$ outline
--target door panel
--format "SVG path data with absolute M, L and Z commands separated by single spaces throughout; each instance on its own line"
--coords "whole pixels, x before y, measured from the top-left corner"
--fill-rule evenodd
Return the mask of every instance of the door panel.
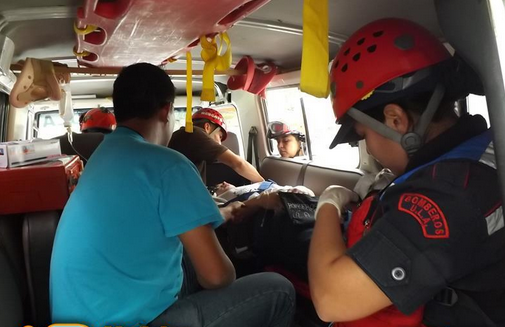
M 292 185 L 290 186 L 302 185 L 307 187 L 313 191 L 316 195 L 320 195 L 325 188 L 330 185 L 341 185 L 346 187 L 352 189 L 362 174 L 356 171 L 337 170 L 308 164 L 306 168 L 304 168 L 305 163 L 292 160 L 273 157 L 266 157 L 263 161 L 261 167 L 261 173 L 264 178 L 273 180 L 280 185 Z

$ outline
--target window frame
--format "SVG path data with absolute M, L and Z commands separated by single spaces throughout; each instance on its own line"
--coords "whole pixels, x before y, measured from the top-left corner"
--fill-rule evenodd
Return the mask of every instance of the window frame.
M 54 113 L 58 114 L 59 110 L 39 110 L 33 114 L 33 122 L 31 130 L 32 131 L 31 136 L 34 138 L 39 138 L 40 126 L 40 119 L 42 115 L 49 113 L 54 114 Z M 95 107 L 85 108 L 74 108 L 74 118 L 76 115 L 76 113 L 78 113 L 77 117 L 78 117 L 82 114 L 94 108 L 96 108 L 96 105 Z M 77 134 L 81 133 L 80 129 L 76 130 L 72 130 L 72 132 L 79 133 Z M 112 113 L 113 111 L 113 107 L 103 107 L 107 109 L 109 109 Z M 64 129 L 62 132 L 65 133 Z M 56 136 L 51 137 L 52 138 Z
M 297 162 L 309 162 L 311 166 L 316 166 L 330 169 L 352 171 L 360 170 L 362 159 L 362 150 L 358 147 L 353 146 L 350 148 L 354 148 L 357 150 L 352 150 L 355 154 L 357 158 L 355 164 L 347 166 L 343 165 L 334 165 L 323 162 L 316 157 L 322 157 L 322 154 L 314 154 L 312 144 L 312 139 L 310 133 L 310 120 L 308 117 L 306 103 L 304 100 L 304 96 L 311 96 L 300 90 L 300 86 L 297 84 L 290 84 L 288 85 L 284 85 L 268 88 L 266 92 L 287 89 L 296 89 L 299 95 L 298 98 L 300 102 L 300 111 L 303 123 L 303 131 L 306 137 L 306 151 L 305 156 L 299 158 L 297 157 L 288 159 Z M 263 122 L 267 127 L 270 120 L 267 96 L 262 102 Z M 275 146 L 272 140 L 267 138 L 267 156 L 278 156 L 279 154 L 275 152 Z M 339 150 L 333 149 L 330 151 L 337 151 Z M 336 134 L 338 130 L 334 133 Z

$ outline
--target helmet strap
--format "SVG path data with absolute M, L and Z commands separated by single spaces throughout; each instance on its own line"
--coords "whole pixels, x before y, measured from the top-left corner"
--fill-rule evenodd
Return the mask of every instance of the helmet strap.
M 414 131 L 406 133 L 402 137 L 401 144 L 409 156 L 411 156 L 425 143 L 426 139 L 426 131 L 436 112 L 439 107 L 445 93 L 445 87 L 442 83 L 438 83 L 431 97 L 425 110 L 414 127 Z
M 220 131 L 221 127 L 217 126 L 209 135 L 211 137 Z
M 381 122 L 362 112 L 355 108 L 351 108 L 348 113 L 352 118 L 370 128 L 381 135 L 394 141 L 400 144 L 410 157 L 425 143 L 425 134 L 428 127 L 442 100 L 445 93 L 445 88 L 442 83 L 438 83 L 430 99 L 426 109 L 421 116 L 419 120 L 414 127 L 413 131 L 401 134 Z
M 398 143 L 401 143 L 402 134 L 399 133 L 381 122 L 359 110 L 351 106 L 347 114 L 357 121 L 372 129 L 381 135 Z

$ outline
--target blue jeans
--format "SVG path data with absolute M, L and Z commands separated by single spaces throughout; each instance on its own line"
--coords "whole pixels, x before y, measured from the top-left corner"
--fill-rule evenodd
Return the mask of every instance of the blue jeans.
M 289 327 L 295 311 L 295 292 L 291 283 L 282 276 L 274 273 L 261 273 L 242 277 L 227 287 L 213 290 L 201 290 L 197 284 L 194 272 L 188 263 L 184 263 L 185 273 L 185 281 L 178 300 L 148 325 L 152 327 L 158 327 L 162 326 L 177 327 Z

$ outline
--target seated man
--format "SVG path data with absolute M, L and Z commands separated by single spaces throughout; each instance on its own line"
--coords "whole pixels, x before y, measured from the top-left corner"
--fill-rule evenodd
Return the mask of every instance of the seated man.
M 116 127 L 116 120 L 114 114 L 106 108 L 93 108 L 82 114 L 79 118 L 80 129 L 82 133 L 80 134 L 72 132 L 71 139 L 71 143 L 67 133 L 57 137 L 60 141 L 61 153 L 70 155 L 73 154 L 79 155 L 84 164 L 85 164 L 95 150 L 102 141 L 104 137 L 104 134 L 110 134 Z
M 277 141 L 277 147 L 280 154 L 282 158 L 292 158 L 305 155 L 305 135 L 298 131 L 289 129 L 287 125 L 279 121 L 275 121 L 268 124 L 267 138 L 274 139 Z
M 377 196 L 366 199 L 354 214 L 345 241 L 340 226 L 346 205 L 358 200 L 358 196 L 346 188 L 335 186 L 327 188 L 320 197 L 316 213 L 316 221 L 309 253 L 309 277 L 312 299 L 321 320 L 337 322 L 333 326 L 504 326 L 505 320 L 505 288 L 505 227 L 491 133 L 482 116 L 458 115 L 455 109 L 455 101 L 465 98 L 469 92 L 483 93 L 478 77 L 464 61 L 451 55 L 439 40 L 422 27 L 409 21 L 389 18 L 373 22 L 354 33 L 341 48 L 331 67 L 331 84 L 334 111 L 341 126 L 331 146 L 365 138 L 369 153 L 398 177 Z M 350 49 L 361 56 L 358 61 L 347 55 Z
M 247 276 L 235 281 L 235 269 L 218 242 L 213 229 L 225 222 L 194 166 L 180 153 L 167 148 L 175 122 L 173 106 L 175 89 L 170 79 L 163 70 L 151 64 L 142 63 L 123 68 L 114 83 L 113 100 L 119 127 L 102 142 L 88 163 L 86 170 L 64 209 L 55 238 L 50 271 L 50 300 L 53 323 L 78 322 L 92 327 L 105 326 L 183 326 L 188 327 L 223 326 L 256 326 L 289 327 L 294 309 L 294 293 L 292 285 L 278 274 L 260 274 Z M 183 281 L 182 262 L 183 248 L 195 270 L 196 284 L 181 288 Z
M 265 180 L 251 164 L 221 144 L 221 141 L 225 140 L 227 136 L 226 126 L 223 116 L 216 110 L 209 108 L 203 108 L 193 114 L 193 119 L 194 129 L 193 133 L 187 133 L 183 127 L 174 133 L 172 138 L 168 146 L 173 149 L 183 154 L 192 162 L 196 165 L 200 172 L 203 181 L 206 183 L 206 164 L 217 160 L 227 165 L 233 169 L 240 175 L 252 182 L 259 182 Z
M 114 115 L 108 108 L 101 107 L 91 109 L 84 113 L 79 117 L 79 121 L 80 129 L 82 133 L 90 133 L 99 132 L 104 134 L 108 134 L 115 130 L 117 123 Z

